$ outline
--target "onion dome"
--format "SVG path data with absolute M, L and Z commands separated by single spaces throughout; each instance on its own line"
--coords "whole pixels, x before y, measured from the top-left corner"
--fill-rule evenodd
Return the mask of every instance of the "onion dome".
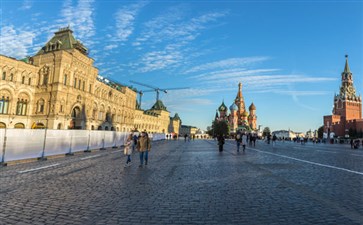
M 247 117 L 248 116 L 248 112 L 246 111 L 245 110 L 242 114 L 242 117 Z
M 227 111 L 227 108 L 225 104 L 224 105 L 224 100 L 220 106 L 219 106 L 218 110 L 221 111 Z
M 238 110 L 238 106 L 234 103 L 229 107 L 230 111 L 237 111 Z
M 252 103 L 249 107 L 249 111 L 254 110 L 256 110 L 256 108 L 254 104 Z

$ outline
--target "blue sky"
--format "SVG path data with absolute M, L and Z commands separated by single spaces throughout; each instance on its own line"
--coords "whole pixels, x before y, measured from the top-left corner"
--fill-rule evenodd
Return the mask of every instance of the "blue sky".
M 162 88 L 191 87 L 185 90 L 175 90 L 159 96 L 173 116 L 177 111 L 185 125 L 192 125 L 204 129 L 211 124 L 216 110 L 223 100 L 228 107 L 232 104 L 237 92 L 239 82 L 243 82 L 243 92 L 247 107 L 253 102 L 257 108 L 258 124 L 263 127 L 268 126 L 273 130 L 286 129 L 303 132 L 312 129 L 316 129 L 323 124 L 323 116 L 331 114 L 334 94 L 339 91 L 340 75 L 344 68 L 345 54 L 349 54 L 349 62 L 358 95 L 363 92 L 363 1 L 306 1 L 165 1 L 126 1 L 66 0 L 62 1 L 42 0 L 32 1 L 0 0 L 0 54 L 20 58 L 36 53 L 59 28 L 70 25 L 76 38 L 82 41 L 89 50 L 101 75 L 127 85 L 133 85 L 128 81 L 133 80 Z M 149 108 L 155 101 L 155 93 L 151 92 L 143 94 L 142 108 Z M 145 90 L 150 88 L 134 85 L 138 89 Z

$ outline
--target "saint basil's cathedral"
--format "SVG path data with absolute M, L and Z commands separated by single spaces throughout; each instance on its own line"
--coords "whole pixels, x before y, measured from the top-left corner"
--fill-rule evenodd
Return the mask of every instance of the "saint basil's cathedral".
M 241 131 L 248 132 L 256 131 L 257 123 L 256 106 L 252 103 L 249 107 L 249 114 L 246 109 L 244 99 L 242 93 L 242 83 L 239 83 L 239 89 L 236 97 L 232 105 L 229 108 L 230 112 L 228 115 L 228 109 L 224 103 L 224 100 L 219 107 L 216 113 L 215 120 L 220 121 L 224 120 L 228 123 L 231 133 L 234 133 L 239 130 Z

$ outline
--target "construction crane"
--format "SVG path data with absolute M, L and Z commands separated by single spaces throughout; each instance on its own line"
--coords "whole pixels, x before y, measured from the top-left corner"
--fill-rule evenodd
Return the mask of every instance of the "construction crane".
M 135 81 L 130 80 L 130 82 L 136 84 L 150 88 L 152 88 L 152 90 L 141 91 L 139 92 L 140 96 L 140 107 L 141 105 L 141 97 L 143 92 L 147 92 L 154 91 L 156 92 L 156 101 L 160 100 L 159 99 L 159 92 L 161 91 L 165 93 L 168 93 L 169 90 L 176 90 L 185 89 L 189 89 L 189 87 L 170 88 L 161 88 L 155 87 L 150 85 Z
M 155 90 L 143 90 L 145 91 L 141 90 L 137 92 L 139 95 L 139 106 L 141 110 L 141 105 L 142 97 L 144 92 L 152 92 Z

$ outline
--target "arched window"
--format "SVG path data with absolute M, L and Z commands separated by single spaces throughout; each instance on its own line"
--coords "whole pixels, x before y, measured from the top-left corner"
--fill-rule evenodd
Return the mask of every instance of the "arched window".
M 2 96 L 2 98 L 0 100 L 0 114 L 8 114 L 9 102 L 9 97 Z
M 62 126 L 62 124 L 60 122 L 57 127 L 58 130 L 60 130 Z
M 2 76 L 2 80 L 5 80 L 6 78 L 6 72 L 3 72 Z
M 26 99 L 25 100 L 23 99 L 18 99 L 16 111 L 16 115 L 26 115 L 27 105 L 28 103 Z
M 24 129 L 25 127 L 23 123 L 16 123 L 14 126 L 15 129 Z
M 80 111 L 81 113 L 81 111 L 79 107 L 75 107 L 72 111 L 72 118 L 79 118 L 81 115 Z
M 92 125 L 91 128 L 91 130 L 94 130 L 94 125 Z
M 26 83 L 25 82 L 25 76 L 23 76 L 22 79 L 22 84 Z
M 98 130 L 102 130 L 102 127 L 100 126 L 99 125 Z
M 44 99 L 40 99 L 38 102 L 38 112 L 40 113 L 44 113 Z
M 10 79 L 8 80 L 13 81 L 13 73 L 10 74 Z
M 6 124 L 2 122 L 0 122 L 0 129 L 5 129 L 6 128 Z
M 28 85 L 31 85 L 31 78 L 29 78 L 28 81 Z

